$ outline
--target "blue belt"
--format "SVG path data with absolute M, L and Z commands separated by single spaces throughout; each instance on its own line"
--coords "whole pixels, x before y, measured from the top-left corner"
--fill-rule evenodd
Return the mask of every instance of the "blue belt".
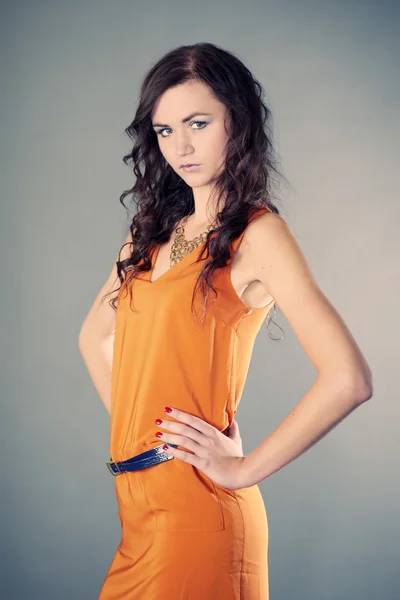
M 164 443 L 152 448 L 126 460 L 118 462 L 113 461 L 111 456 L 109 461 L 105 463 L 110 472 L 115 476 L 124 472 L 140 470 L 150 466 L 164 462 L 173 459 L 174 457 L 161 448 L 165 443 L 170 446 L 176 448 L 179 446 L 171 443 L 165 442 Z

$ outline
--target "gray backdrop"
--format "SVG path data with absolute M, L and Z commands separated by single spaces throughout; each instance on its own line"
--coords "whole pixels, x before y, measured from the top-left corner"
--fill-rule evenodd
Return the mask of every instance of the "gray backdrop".
M 397 388 L 399 349 L 399 166 L 398 63 L 399 3 L 379 1 L 180 1 L 18 1 L 1 3 L 2 127 L 1 145 L 2 343 L 2 526 L 1 597 L 7 600 L 96 599 L 121 535 L 112 477 L 107 470 L 110 420 L 91 382 L 78 349 L 78 334 L 84 318 L 110 271 L 128 226 L 118 197 L 134 180 L 120 158 L 131 146 L 123 131 L 134 115 L 141 78 L 153 62 L 170 49 L 181 44 L 210 41 L 238 54 L 264 85 L 274 117 L 276 142 L 290 186 L 282 186 L 279 208 L 295 234 L 324 293 L 344 318 L 371 366 L 374 375 L 375 395 L 305 454 L 260 485 L 268 513 L 270 532 L 269 560 L 271 600 L 388 600 L 400 597 L 399 430 L 400 405 Z M 247 381 L 237 416 L 247 454 L 277 426 L 314 381 L 314 369 L 278 308 L 276 320 L 287 336 L 282 343 L 271 342 L 263 325 L 257 340 Z M 282 332 L 272 325 L 271 330 L 277 338 Z

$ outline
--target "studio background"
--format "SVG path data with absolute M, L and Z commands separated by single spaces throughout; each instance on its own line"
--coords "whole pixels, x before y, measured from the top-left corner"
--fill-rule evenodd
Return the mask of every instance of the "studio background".
M 129 226 L 118 196 L 134 183 L 133 175 L 121 158 L 132 145 L 123 130 L 133 119 L 142 77 L 158 58 L 177 45 L 209 41 L 237 54 L 263 84 L 274 119 L 275 145 L 281 159 L 280 167 L 290 184 L 282 183 L 277 203 L 283 218 L 290 224 L 320 286 L 345 321 L 371 366 L 375 395 L 302 456 L 260 484 L 269 520 L 270 595 L 272 600 L 394 600 L 400 596 L 399 394 L 398 390 L 399 352 L 399 98 L 399 6 L 397 2 L 318 1 L 237 1 L 199 2 L 71 1 L 1 2 L 2 132 L 1 141 L 2 371 L 1 416 L 2 478 L 2 527 L 1 596 L 6 600 L 95 599 L 121 537 L 113 480 L 104 463 L 109 457 L 109 417 L 92 384 L 78 348 L 78 332 L 87 313 L 111 269 Z M 237 415 L 246 455 L 275 428 L 312 385 L 316 373 L 278 306 L 275 320 L 285 333 L 284 342 L 272 342 L 263 325 L 256 341 L 249 374 Z M 270 333 L 279 338 L 283 332 L 272 323 Z

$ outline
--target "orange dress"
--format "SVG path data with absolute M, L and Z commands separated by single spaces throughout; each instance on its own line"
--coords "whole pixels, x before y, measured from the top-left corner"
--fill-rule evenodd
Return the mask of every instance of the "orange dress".
M 230 280 L 230 264 L 245 232 L 231 244 L 233 252 L 226 267 L 215 272 L 213 282 L 218 295 L 214 303 L 211 291 L 206 316 L 201 326 L 203 296 L 199 287 L 194 302 L 195 314 L 190 313 L 194 286 L 205 257 L 196 263 L 201 244 L 154 281 L 150 281 L 152 270 L 131 281 L 134 312 L 130 309 L 130 296 L 124 283 L 120 290 L 117 310 L 112 375 L 112 395 L 110 429 L 110 455 L 114 461 L 122 461 L 162 443 L 154 434 L 163 427 L 155 425 L 155 419 L 172 419 L 164 411 L 164 406 L 172 406 L 197 416 L 223 431 L 229 427 L 235 415 L 246 379 L 255 338 L 274 302 L 257 309 L 247 307 L 237 294 Z M 231 491 L 215 483 L 195 467 L 177 458 L 137 471 L 117 475 L 114 479 L 122 536 L 100 591 L 99 600 L 267 600 L 269 596 L 268 575 L 268 525 L 265 507 L 258 485 Z M 252 220 L 270 210 L 263 207 L 253 212 Z M 157 255 L 152 253 L 152 269 Z

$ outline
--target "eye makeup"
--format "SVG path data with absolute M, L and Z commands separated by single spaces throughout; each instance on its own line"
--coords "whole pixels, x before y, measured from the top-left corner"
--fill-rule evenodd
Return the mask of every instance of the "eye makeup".
M 197 130 L 204 129 L 208 124 L 208 122 L 202 121 L 192 121 L 192 123 L 190 123 L 190 125 L 194 124 L 201 125 L 201 127 L 196 128 Z M 161 134 L 166 130 L 171 128 L 167 127 L 164 127 L 164 128 L 158 130 L 154 129 L 157 135 L 161 135 L 161 137 L 169 137 Z

